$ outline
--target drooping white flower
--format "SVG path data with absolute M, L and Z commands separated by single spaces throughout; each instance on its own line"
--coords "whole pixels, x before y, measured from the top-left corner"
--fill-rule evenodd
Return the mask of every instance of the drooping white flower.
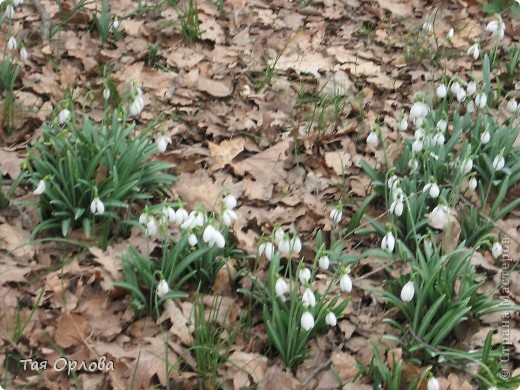
M 422 29 L 427 32 L 432 32 L 433 30 L 433 26 L 432 22 L 428 21 L 427 21 L 422 25 Z
M 342 218 L 342 210 L 338 209 L 339 208 L 334 208 L 330 213 L 330 218 L 335 224 L 339 224 Z
M 429 112 L 429 107 L 423 102 L 415 102 L 412 107 L 410 111 L 410 117 L 411 119 L 422 118 L 426 117 Z
M 44 193 L 46 188 L 46 184 L 45 180 L 40 180 L 38 183 L 37 187 L 33 192 L 34 195 L 40 195 Z
M 160 281 L 157 287 L 157 296 L 160 298 L 164 297 L 170 290 L 167 282 L 164 279 Z
M 498 19 L 500 20 L 495 20 L 488 23 L 485 29 L 486 31 L 490 33 L 492 37 L 496 37 L 500 40 L 504 37 L 505 31 L 505 25 L 502 20 Z
M 182 225 L 189 217 L 188 213 L 184 208 L 180 208 L 176 211 L 175 216 L 175 223 L 178 225 Z
M 480 49 L 478 43 L 476 43 L 469 48 L 468 47 L 467 54 L 469 56 L 473 56 L 474 60 L 477 60 L 479 57 L 480 53 Z
M 452 83 L 450 87 L 450 92 L 454 95 L 456 96 L 460 90 L 461 86 L 459 82 L 457 81 L 453 83 Z
M 276 295 L 284 300 L 285 300 L 285 294 L 289 292 L 289 287 L 287 283 L 284 279 L 280 277 L 276 282 L 275 285 L 275 291 Z
M 500 154 L 494 158 L 492 165 L 495 171 L 499 171 L 503 169 L 505 165 L 505 161 L 504 157 Z
M 468 183 L 468 187 L 472 190 L 475 190 L 477 187 L 478 183 L 477 179 L 473 176 L 469 181 Z
M 402 117 L 398 123 L 398 130 L 402 131 L 406 131 L 408 128 L 408 123 L 405 117 Z
M 431 146 L 435 146 L 435 145 L 439 146 L 444 144 L 446 140 L 444 134 L 439 132 L 433 136 L 432 143 L 434 144 Z
M 477 86 L 476 82 L 474 81 L 472 81 L 468 84 L 467 89 L 467 93 L 468 95 L 472 95 L 476 92 Z
M 61 110 L 58 116 L 58 119 L 59 123 L 63 125 L 69 121 L 71 114 L 71 113 L 68 109 L 65 109 Z
M 423 192 L 429 192 L 430 197 L 434 198 L 434 199 L 438 197 L 440 194 L 440 189 L 436 182 L 430 182 L 425 185 L 423 189 Z
M 447 89 L 445 85 L 441 83 L 437 88 L 436 90 L 436 94 L 439 99 L 442 99 L 446 97 L 447 93 Z
M 463 161 L 461 165 L 461 169 L 464 174 L 466 174 L 470 172 L 473 166 L 473 162 L 472 158 L 468 158 L 464 160 Z
M 233 222 L 238 220 L 238 217 L 234 210 L 228 209 L 226 209 L 223 214 L 222 216 L 222 220 L 225 226 L 231 226 Z
M 275 242 L 278 243 L 284 239 L 285 235 L 285 234 L 284 230 L 280 227 L 275 230 L 274 235 Z
M 139 116 L 143 109 L 145 104 L 144 105 L 144 100 L 142 96 L 142 91 L 141 93 L 134 97 L 128 108 L 130 116 L 134 117 Z M 138 91 L 141 91 L 140 87 L 139 89 L 138 87 Z
M 116 31 L 120 28 L 119 27 L 120 23 L 118 18 L 116 17 L 113 22 L 112 25 L 113 30 Z
M 330 312 L 326 315 L 325 320 L 326 324 L 332 327 L 336 326 L 337 324 L 337 320 L 336 316 L 334 312 Z
M 103 96 L 104 100 L 108 100 L 110 97 L 111 93 L 109 88 L 104 88 L 103 92 Z
M 457 100 L 459 103 L 463 102 L 466 98 L 466 91 L 461 87 L 458 92 L 457 95 Z
M 271 261 L 274 256 L 275 252 L 275 248 L 274 244 L 270 242 L 265 242 L 267 243 L 262 243 L 259 247 L 259 257 L 263 254 L 265 254 L 266 260 Z
M 466 101 L 466 108 L 467 112 L 472 113 L 475 111 L 475 104 L 473 100 L 474 99 L 469 99 L 467 100 Z
M 301 319 L 301 326 L 305 331 L 309 331 L 313 329 L 314 327 L 314 318 L 312 314 L 308 311 L 307 311 L 303 313 Z
M 284 237 L 278 244 L 278 250 L 285 255 L 290 253 L 291 247 L 290 239 L 286 237 Z
M 484 133 L 482 133 L 480 138 L 481 142 L 481 143 L 485 145 L 485 144 L 489 143 L 489 142 L 491 138 L 490 132 L 487 130 L 485 130 Z
M 450 220 L 450 210 L 448 206 L 444 204 L 438 204 L 432 211 L 429 215 L 430 222 L 429 223 L 430 226 L 436 229 L 443 230 L 448 224 Z
M 311 272 L 309 268 L 305 267 L 303 268 L 301 268 L 298 272 L 298 278 L 301 284 L 303 285 L 309 282 L 311 278 Z
M 403 287 L 401 291 L 400 297 L 403 302 L 409 302 L 413 299 L 415 292 L 414 282 L 412 281 L 408 281 Z
M 227 209 L 232 210 L 237 206 L 237 199 L 231 194 L 225 197 L 223 201 L 226 206 Z
M 352 281 L 349 275 L 347 274 L 345 274 L 341 277 L 340 282 L 340 289 L 343 291 L 348 293 L 352 291 L 352 287 L 353 287 Z
M 366 141 L 368 145 L 374 145 L 378 143 L 378 136 L 376 132 L 372 130 L 368 136 Z
M 324 271 L 328 269 L 330 264 L 330 260 L 328 256 L 325 255 L 325 256 L 320 257 L 319 261 L 318 261 L 320 269 Z
M 191 233 L 188 237 L 188 244 L 189 242 L 190 246 L 193 246 L 197 245 L 198 241 L 197 236 L 195 234 Z
M 476 105 L 479 109 L 483 109 L 487 104 L 487 94 L 483 92 L 481 93 L 476 95 L 475 99 L 475 103 Z
M 302 300 L 304 307 L 314 307 L 316 304 L 316 300 L 315 296 L 313 292 L 310 288 L 306 288 L 303 294 L 302 299 Z
M 154 236 L 156 235 L 158 230 L 157 223 L 155 219 L 156 218 L 151 217 L 147 222 L 146 225 L 145 234 L 148 236 Z
M 501 244 L 499 242 L 495 242 L 492 247 L 492 254 L 495 259 L 498 259 L 503 253 L 503 248 Z
M 302 244 L 300 238 L 297 236 L 295 236 L 291 239 L 290 244 L 290 245 L 292 253 L 297 254 L 299 254 L 302 248 Z
M 20 50 L 20 58 L 22 62 L 26 62 L 28 59 L 29 55 L 25 46 L 22 46 Z
M 168 144 L 171 144 L 172 142 L 171 138 L 163 135 L 162 135 L 157 138 L 156 142 L 158 149 L 158 150 L 160 153 L 164 153 L 166 151 Z
M 169 221 L 167 222 L 174 223 L 175 221 L 176 213 L 174 209 L 173 208 L 169 206 L 166 206 L 162 208 L 162 218 L 164 222 Z
M 451 41 L 454 35 L 454 29 L 452 28 L 448 31 L 446 39 L 449 41 Z
M 13 36 L 11 36 L 8 41 L 7 44 L 7 49 L 10 50 L 16 50 L 18 46 L 18 44 L 16 38 Z
M 98 198 L 100 197 L 95 197 L 92 201 L 90 207 L 92 214 L 100 215 L 104 214 L 105 210 L 105 206 L 103 202 Z
M 399 179 L 397 175 L 393 174 L 394 175 L 390 176 L 387 182 L 387 187 L 393 191 L 395 190 L 399 182 Z
M 394 250 L 396 241 L 394 236 L 392 232 L 390 231 L 389 230 L 383 238 L 381 244 L 381 248 L 391 253 Z
M 393 201 L 390 206 L 389 211 L 398 217 L 400 217 L 402 214 L 404 210 L 404 202 L 402 198 L 398 198 Z
M 508 103 L 507 106 L 507 110 L 512 114 L 513 114 L 517 111 L 518 107 L 518 105 L 517 101 L 513 98 L 511 98 Z
M 436 126 L 436 129 L 441 132 L 444 133 L 446 131 L 447 127 L 448 124 L 446 120 L 442 119 L 440 120 L 439 120 Z
M 440 390 L 440 386 L 439 382 L 436 378 L 432 377 L 428 380 L 427 386 L 427 390 Z
M 210 246 L 216 246 L 222 249 L 225 245 L 225 240 L 221 232 L 216 229 L 211 225 L 208 225 L 205 229 L 202 237 L 204 242 L 206 243 Z
M 413 158 L 414 159 L 409 160 L 408 165 L 411 171 L 414 172 L 419 168 L 419 163 L 417 159 Z
M 12 18 L 14 16 L 15 12 L 13 5 L 9 4 L 8 4 L 4 12 L 4 16 L 8 19 Z

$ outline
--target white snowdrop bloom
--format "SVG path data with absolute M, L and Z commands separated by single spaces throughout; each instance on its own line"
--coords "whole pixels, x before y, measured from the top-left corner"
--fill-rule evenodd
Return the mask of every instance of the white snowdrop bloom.
M 110 97 L 110 95 L 111 93 L 109 88 L 104 88 L 103 92 L 103 96 L 104 100 L 108 100 Z
M 429 223 L 430 226 L 436 229 L 443 230 L 448 225 L 450 218 L 450 210 L 448 206 L 443 204 L 438 204 L 432 211 L 429 215 L 430 222 Z
M 139 88 L 136 90 L 141 91 L 141 93 L 136 96 L 135 96 L 133 100 L 129 106 L 129 110 L 130 116 L 139 116 L 142 111 L 144 107 L 144 100 L 142 96 L 142 92 L 141 89 Z
M 68 122 L 70 118 L 71 114 L 71 113 L 68 109 L 64 109 L 62 110 L 61 110 L 58 116 L 58 120 L 60 124 L 64 124 Z
M 457 100 L 459 103 L 464 101 L 466 98 L 466 92 L 462 86 L 459 90 L 459 92 L 457 94 Z
M 413 124 L 415 128 L 419 128 L 423 125 L 424 121 L 424 117 L 418 117 L 413 119 Z
M 216 230 L 212 225 L 208 225 L 205 229 L 203 233 L 203 241 L 209 245 L 210 246 L 215 246 L 215 245 L 219 248 L 223 248 L 225 245 L 225 240 L 223 236 L 220 231 Z
M 199 226 L 202 227 L 207 221 L 207 217 L 205 212 L 200 210 L 195 210 L 190 213 L 190 217 L 191 215 L 194 219 L 194 222 L 195 226 Z
M 401 291 L 400 297 L 403 302 L 410 302 L 413 298 L 415 293 L 415 289 L 413 281 L 408 281 L 403 287 Z
M 410 111 L 410 118 L 413 119 L 418 118 L 422 118 L 426 117 L 429 112 L 429 107 L 423 102 L 415 102 L 412 107 Z
M 430 148 L 436 145 L 436 141 L 432 135 L 433 134 L 428 134 L 423 140 L 423 148 Z
M 430 182 L 425 185 L 423 189 L 423 192 L 429 192 L 430 197 L 435 199 L 436 198 L 440 195 L 440 189 L 437 183 L 432 183 Z
M 376 132 L 375 131 L 371 131 L 367 138 L 366 143 L 369 145 L 374 145 L 378 143 L 378 136 Z
M 214 240 L 214 234 L 216 230 L 215 229 L 212 225 L 208 225 L 204 230 L 202 238 L 205 243 L 209 243 L 209 242 Z
M 146 224 L 145 234 L 149 236 L 155 236 L 157 233 L 158 229 L 156 220 L 153 217 L 149 219 Z
M 22 5 L 24 2 L 24 0 L 13 0 L 13 5 L 16 7 Z
M 492 247 L 492 254 L 495 259 L 498 259 L 503 253 L 503 248 L 501 244 L 499 242 L 495 242 Z
M 223 201 L 226 206 L 227 209 L 232 210 L 237 206 L 237 199 L 231 194 L 225 197 Z
M 341 277 L 340 282 L 340 288 L 343 292 L 347 292 L 348 293 L 352 291 L 352 287 L 353 287 L 352 281 L 349 275 L 347 274 L 345 274 Z
M 309 282 L 311 278 L 311 272 L 309 268 L 305 267 L 303 268 L 301 268 L 298 272 L 298 278 L 301 284 L 303 285 Z
M 324 271 L 328 269 L 330 264 L 330 260 L 328 256 L 325 255 L 325 256 L 320 257 L 319 261 L 318 261 L 320 269 Z
M 336 326 L 337 324 L 337 320 L 336 316 L 334 312 L 330 312 L 326 315 L 325 320 L 326 324 L 332 327 Z
M 442 99 L 446 97 L 447 93 L 447 89 L 445 85 L 444 84 L 440 84 L 437 88 L 436 90 L 436 94 L 439 99 Z
M 119 29 L 120 23 L 118 18 L 115 18 L 112 24 L 112 27 L 114 31 L 117 31 Z
M 171 144 L 172 142 L 171 138 L 163 135 L 161 135 L 161 136 L 157 138 L 156 142 L 158 149 L 158 150 L 160 153 L 164 153 L 166 151 L 168 144 Z
M 471 113 L 475 112 L 475 104 L 473 100 L 474 99 L 469 99 L 467 100 L 466 101 L 466 108 L 467 112 Z
M 394 236 L 392 232 L 390 231 L 389 230 L 383 238 L 381 243 L 381 247 L 382 249 L 391 253 L 394 250 L 396 241 Z
M 290 253 L 291 245 L 289 238 L 286 238 L 285 236 L 285 238 L 281 240 L 278 244 L 278 248 L 281 253 L 285 255 Z
M 439 158 L 440 157 L 436 154 L 432 152 L 430 152 L 430 157 L 437 161 Z
M 188 244 L 189 242 L 190 246 L 193 246 L 197 245 L 198 241 L 197 236 L 195 234 L 191 233 L 188 237 Z
M 306 288 L 303 294 L 302 299 L 302 300 L 304 307 L 315 307 L 316 303 L 316 299 L 314 294 L 310 288 Z
M 490 132 L 487 130 L 485 130 L 484 133 L 482 133 L 480 138 L 481 142 L 481 143 L 485 145 L 485 144 L 489 143 L 489 142 L 491 138 Z
M 504 37 L 505 33 L 505 25 L 502 20 L 496 20 L 489 22 L 486 27 L 485 30 L 490 33 L 492 37 L 496 37 L 500 40 Z
M 494 158 L 492 165 L 495 171 L 499 171 L 503 169 L 505 165 L 505 160 L 501 153 Z
M 168 284 L 164 279 L 160 281 L 157 287 L 157 296 L 160 298 L 164 297 L 170 290 Z
M 469 56 L 473 56 L 474 60 L 476 60 L 479 58 L 480 52 L 479 46 L 478 43 L 476 43 L 470 47 L 467 51 L 467 55 Z
M 20 49 L 20 58 L 22 62 L 26 62 L 27 61 L 29 56 L 27 50 L 25 46 L 22 46 Z
M 402 117 L 398 123 L 398 130 L 402 131 L 406 131 L 408 128 L 408 123 L 406 119 L 406 118 Z
M 275 292 L 278 297 L 283 299 L 284 301 L 285 299 L 285 294 L 289 292 L 289 287 L 287 283 L 283 278 L 280 278 L 276 281 L 275 286 Z
M 46 184 L 45 180 L 40 180 L 38 183 L 37 187 L 33 192 L 34 195 L 40 195 L 44 193 L 46 188 Z
M 233 223 L 233 222 L 238 220 L 238 217 L 234 210 L 228 209 L 226 209 L 223 214 L 222 219 L 223 223 L 227 226 L 231 226 Z
M 446 140 L 444 134 L 440 133 L 436 133 L 433 138 L 433 146 L 437 145 L 438 146 L 442 145 L 444 144 Z
M 330 213 L 330 218 L 335 224 L 339 224 L 342 218 L 342 210 L 338 209 L 339 208 L 334 208 Z
M 416 153 L 420 153 L 423 149 L 423 139 L 416 139 L 412 144 L 412 151 Z
M 274 236 L 275 242 L 279 243 L 280 241 L 284 239 L 285 235 L 285 233 L 283 229 L 281 228 L 277 228 L 274 233 Z
M 196 227 L 197 226 L 196 223 L 195 219 L 191 214 L 179 227 L 182 229 L 192 229 Z
M 295 236 L 291 239 L 290 244 L 290 245 L 292 253 L 298 254 L 300 253 L 302 248 L 302 244 L 300 238 L 297 236 Z
M 477 86 L 476 82 L 474 81 L 472 81 L 468 84 L 467 89 L 467 93 L 468 95 L 472 95 L 476 92 Z
M 417 159 L 413 158 L 414 159 L 409 160 L 408 165 L 410 169 L 412 172 L 417 171 L 417 170 L 419 167 L 419 163 Z
M 474 177 L 473 177 L 469 180 L 468 185 L 468 186 L 471 190 L 475 190 L 477 188 L 478 182 L 476 178 Z
M 103 202 L 98 198 L 100 197 L 95 197 L 92 201 L 90 207 L 92 214 L 100 215 L 104 214 L 105 210 L 105 206 Z
M 400 217 L 402 214 L 404 210 L 404 203 L 402 198 L 398 198 L 391 203 L 389 211 L 398 217 Z
M 512 114 L 513 114 L 517 111 L 518 107 L 518 103 L 517 102 L 514 98 L 511 98 L 506 106 L 508 111 Z
M 164 207 L 163 207 L 162 211 L 164 219 L 171 223 L 175 223 L 176 216 L 176 212 L 175 211 L 172 207 L 168 206 Z
M 453 95 L 457 95 L 460 90 L 461 87 L 459 82 L 453 82 L 455 83 L 451 84 L 450 91 Z
M 301 326 L 305 331 L 309 331 L 313 329 L 314 327 L 314 318 L 312 314 L 308 311 L 307 311 L 303 313 L 301 319 Z
M 446 38 L 449 41 L 451 41 L 454 35 L 454 30 L 452 27 L 448 32 Z
M 188 213 L 184 208 L 180 208 L 176 211 L 175 216 L 175 224 L 180 225 L 182 225 L 189 217 Z
M 476 106 L 480 109 L 483 109 L 487 104 L 487 95 L 483 92 L 484 93 L 477 94 L 475 98 L 475 102 Z
M 265 242 L 267 243 L 262 243 L 259 247 L 259 257 L 263 254 L 265 254 L 266 260 L 271 261 L 274 256 L 275 252 L 275 248 L 274 244 L 270 242 Z
M 13 5 L 9 4 L 10 5 L 7 5 L 5 10 L 4 12 L 4 16 L 9 19 L 13 17 L 15 13 L 15 11 Z
M 442 119 L 441 121 L 440 119 L 436 126 L 436 129 L 444 133 L 446 131 L 447 127 L 448 124 L 446 120 Z
M 16 50 L 18 46 L 18 44 L 16 38 L 13 36 L 11 36 L 8 41 L 7 44 L 7 49 L 10 50 Z
M 433 24 L 429 21 L 428 21 L 424 23 L 422 27 L 423 30 L 428 32 L 432 32 L 433 30 Z
M 148 221 L 152 218 L 147 212 L 143 212 L 139 217 L 139 223 L 143 225 L 146 225 Z
M 427 385 L 427 390 L 440 390 L 440 386 L 439 381 L 435 378 L 433 377 L 429 379 Z
M 397 175 L 394 174 L 388 178 L 388 180 L 387 185 L 390 190 L 395 191 L 399 182 L 399 179 Z
M 462 161 L 461 168 L 462 172 L 466 174 L 470 172 L 473 166 L 473 160 L 470 158 L 468 158 Z

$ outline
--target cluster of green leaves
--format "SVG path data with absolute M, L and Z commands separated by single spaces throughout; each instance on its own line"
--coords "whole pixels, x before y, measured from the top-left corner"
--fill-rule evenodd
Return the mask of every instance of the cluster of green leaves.
M 164 162 L 151 160 L 157 151 L 156 143 L 150 142 L 147 130 L 133 137 L 134 126 L 121 119 L 116 109 L 108 125 L 96 125 L 85 115 L 79 127 L 73 119 L 62 127 L 55 124 L 44 124 L 43 129 L 43 138 L 29 147 L 27 160 L 30 180 L 35 185 L 42 179 L 47 183 L 45 192 L 39 196 L 38 213 L 40 223 L 32 234 L 43 231 L 60 229 L 64 237 L 71 230 L 82 226 L 86 235 L 90 235 L 96 221 L 102 223 L 103 247 L 113 234 L 112 228 L 130 223 L 132 218 L 130 206 L 136 201 L 150 199 L 156 194 L 162 194 L 169 184 L 176 182 L 176 177 L 166 172 L 172 165 Z M 103 202 L 106 210 L 103 215 L 93 215 L 90 210 L 91 203 L 96 195 Z

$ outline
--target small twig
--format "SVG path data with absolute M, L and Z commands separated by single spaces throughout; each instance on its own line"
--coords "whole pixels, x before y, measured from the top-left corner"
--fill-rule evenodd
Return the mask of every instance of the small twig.
M 44 47 L 49 45 L 50 39 L 51 19 L 39 0 L 33 0 L 33 4 L 39 15 L 41 19 L 42 23 L 42 27 L 41 31 L 42 35 L 42 42 Z
M 330 358 L 325 361 L 316 367 L 307 377 L 301 385 L 305 386 L 316 376 L 324 369 L 330 366 L 331 362 L 332 362 L 332 358 Z

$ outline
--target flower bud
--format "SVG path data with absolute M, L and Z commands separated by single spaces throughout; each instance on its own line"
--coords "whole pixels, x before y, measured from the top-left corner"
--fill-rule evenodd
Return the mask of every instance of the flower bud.
M 403 287 L 400 294 L 402 302 L 410 302 L 413 298 L 415 293 L 414 282 L 412 281 L 408 281 Z
M 312 314 L 308 311 L 307 311 L 305 312 L 304 312 L 301 318 L 301 326 L 305 331 L 309 331 L 313 329 L 314 327 L 314 318 Z

